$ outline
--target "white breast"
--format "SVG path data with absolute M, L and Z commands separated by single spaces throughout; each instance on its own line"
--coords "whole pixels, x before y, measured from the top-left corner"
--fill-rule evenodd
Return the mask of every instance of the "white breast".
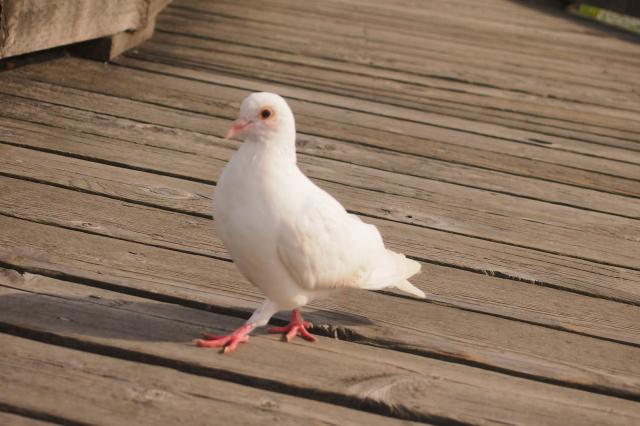
M 294 196 L 296 188 L 292 187 L 292 174 L 300 173 L 296 166 L 292 168 L 285 165 L 274 167 L 273 161 L 265 165 L 264 156 L 256 156 L 251 145 L 245 143 L 225 168 L 214 191 L 213 208 L 215 229 L 239 269 L 247 279 L 264 292 L 266 296 L 284 309 L 301 304 L 300 297 L 307 297 L 306 292 L 296 284 L 278 259 L 276 247 L 279 225 L 283 216 L 294 214 L 297 208 L 298 198 Z

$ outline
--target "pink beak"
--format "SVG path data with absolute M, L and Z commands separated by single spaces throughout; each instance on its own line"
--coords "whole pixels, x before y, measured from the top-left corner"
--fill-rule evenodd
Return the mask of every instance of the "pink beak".
M 251 123 L 251 122 L 243 119 L 239 119 L 235 121 L 234 121 L 229 129 L 226 133 L 225 135 L 225 139 L 230 139 L 234 137 L 234 136 L 243 132 Z

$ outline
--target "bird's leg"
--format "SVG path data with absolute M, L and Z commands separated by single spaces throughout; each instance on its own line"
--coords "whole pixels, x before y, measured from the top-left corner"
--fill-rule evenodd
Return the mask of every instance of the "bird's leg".
M 194 342 L 201 347 L 223 347 L 223 353 L 229 353 L 235 350 L 238 344 L 247 342 L 250 336 L 249 335 L 256 327 L 260 327 L 266 325 L 273 314 L 278 311 L 277 305 L 272 302 L 267 298 L 254 312 L 244 325 L 237 329 L 229 335 L 215 335 L 208 333 L 203 333 L 203 339 L 198 339 Z
M 251 323 L 247 323 L 228 335 L 214 335 L 207 333 L 203 334 L 204 339 L 197 339 L 196 344 L 201 347 L 205 347 L 209 348 L 216 347 L 223 347 L 223 353 L 229 353 L 235 350 L 238 344 L 247 342 L 249 339 L 249 334 L 255 327 L 255 325 Z
M 285 333 L 284 336 L 287 342 L 289 342 L 298 334 L 306 340 L 312 342 L 317 341 L 315 337 L 309 333 L 307 329 L 312 326 L 310 322 L 305 322 L 302 317 L 299 309 L 294 309 L 291 314 L 291 318 L 289 324 L 283 327 L 273 327 L 269 329 L 269 333 Z

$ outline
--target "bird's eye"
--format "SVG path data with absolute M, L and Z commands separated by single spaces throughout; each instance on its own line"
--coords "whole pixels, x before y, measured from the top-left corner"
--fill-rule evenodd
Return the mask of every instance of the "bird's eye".
M 271 110 L 267 108 L 261 110 L 259 115 L 261 120 L 266 120 L 272 117 L 273 114 Z

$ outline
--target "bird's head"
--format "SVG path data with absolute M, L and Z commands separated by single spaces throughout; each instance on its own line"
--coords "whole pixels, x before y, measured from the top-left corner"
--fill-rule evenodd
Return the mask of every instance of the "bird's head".
M 286 140 L 291 139 L 295 142 L 295 122 L 291 110 L 285 100 L 277 94 L 265 92 L 253 93 L 246 97 L 241 104 L 238 119 L 234 121 L 224 137 L 228 139 L 240 134 L 247 134 L 247 140 L 253 140 L 258 142 L 272 140 Z

